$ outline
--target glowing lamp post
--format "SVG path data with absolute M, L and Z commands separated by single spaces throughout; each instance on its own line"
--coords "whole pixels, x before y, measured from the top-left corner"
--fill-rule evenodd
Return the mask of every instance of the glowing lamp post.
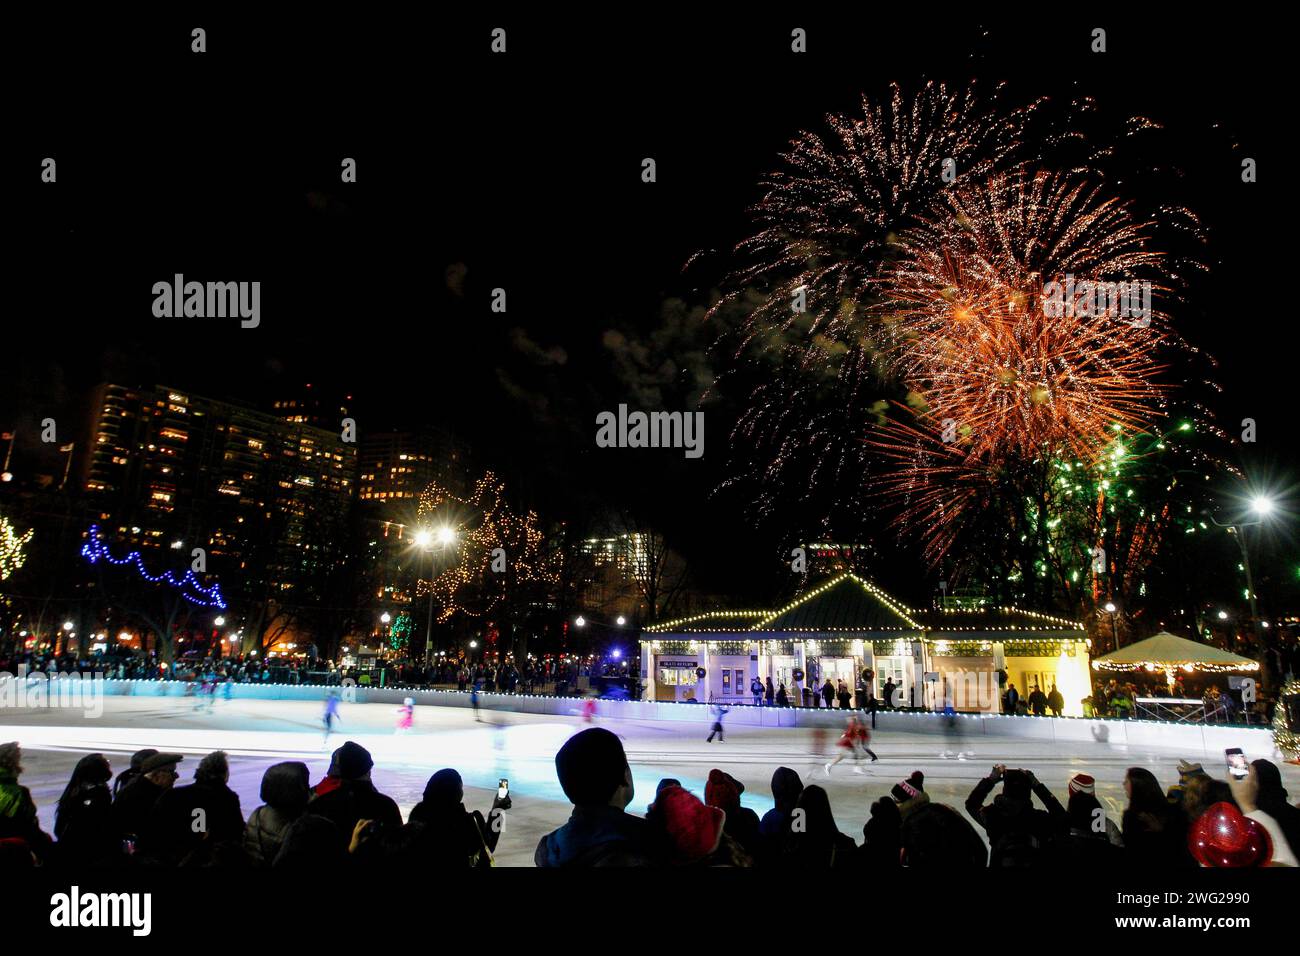
M 1117 609 L 1116 605 L 1112 602 L 1108 602 L 1104 605 L 1104 609 L 1110 616 L 1112 627 L 1112 635 L 1115 650 L 1118 650 L 1119 646 L 1116 621 Z
M 432 631 L 434 596 L 432 585 L 434 574 L 433 546 L 435 542 L 445 548 L 456 540 L 456 532 L 451 526 L 443 526 L 435 531 L 428 529 L 422 529 L 417 532 L 414 539 L 416 545 L 427 552 L 429 556 L 429 573 L 430 589 L 426 628 L 426 666 L 433 661 L 433 636 Z

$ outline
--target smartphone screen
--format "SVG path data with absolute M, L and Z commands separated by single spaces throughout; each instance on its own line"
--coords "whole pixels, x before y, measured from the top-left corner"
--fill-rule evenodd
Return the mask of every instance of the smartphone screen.
M 1241 749 L 1239 748 L 1229 748 L 1225 752 L 1228 769 L 1231 776 L 1235 779 L 1243 779 L 1248 775 L 1249 767 L 1248 763 Z
M 500 778 L 498 788 L 498 799 L 505 799 L 508 794 L 509 788 L 508 778 Z

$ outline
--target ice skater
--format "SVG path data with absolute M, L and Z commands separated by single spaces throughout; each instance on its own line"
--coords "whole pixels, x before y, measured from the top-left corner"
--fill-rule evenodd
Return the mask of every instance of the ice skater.
M 339 694 L 335 691 L 331 691 L 326 695 L 325 706 L 322 718 L 324 729 L 323 746 L 327 745 L 335 721 L 338 717 L 339 703 Z
M 864 753 L 870 757 L 872 762 L 878 761 L 878 757 L 868 746 L 871 739 L 871 732 L 865 720 L 858 722 L 856 738 L 859 749 Z
M 413 727 L 414 702 L 413 698 L 407 697 L 397 711 L 398 717 L 396 733 L 400 735 L 409 733 Z
M 946 677 L 943 686 L 943 706 L 942 711 L 945 740 L 947 744 L 956 744 L 956 749 L 946 749 L 938 755 L 943 759 L 955 759 L 963 761 L 975 755 L 974 751 L 966 751 L 962 749 L 962 732 L 955 706 L 955 701 L 951 693 Z
M 723 730 L 723 719 L 729 711 L 720 704 L 713 705 L 714 717 L 711 732 L 705 741 L 711 743 L 715 735 L 719 737 L 719 742 L 725 742 Z
M 482 722 L 479 713 L 479 690 L 480 682 L 476 679 L 472 685 L 470 691 L 470 700 L 474 715 L 475 722 Z
M 594 723 L 597 707 L 596 698 L 593 693 L 587 697 L 583 702 L 581 710 L 584 723 Z
M 873 761 L 878 759 L 875 754 L 865 750 L 863 744 L 865 727 L 853 716 L 849 716 L 845 730 L 836 745 L 841 748 L 840 754 L 831 762 L 824 765 L 825 773 L 829 778 L 831 768 L 851 755 L 855 760 L 854 773 L 863 775 L 864 771 L 860 765 L 861 760 L 869 753 Z M 867 732 L 866 740 L 869 740 L 869 732 Z

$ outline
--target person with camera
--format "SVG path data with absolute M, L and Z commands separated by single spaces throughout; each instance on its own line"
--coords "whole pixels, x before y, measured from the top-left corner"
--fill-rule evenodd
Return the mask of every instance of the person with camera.
M 1007 768 L 1004 764 L 996 764 L 988 776 L 979 781 L 965 801 L 965 807 L 970 816 L 985 829 L 991 845 L 990 868 L 1031 866 L 1036 863 L 1044 846 L 1068 829 L 1068 815 L 1055 796 L 1028 770 Z M 989 803 L 985 803 L 990 793 L 1000 781 L 1004 790 Z M 1041 811 L 1033 806 L 1032 796 L 1037 796 L 1046 809 Z

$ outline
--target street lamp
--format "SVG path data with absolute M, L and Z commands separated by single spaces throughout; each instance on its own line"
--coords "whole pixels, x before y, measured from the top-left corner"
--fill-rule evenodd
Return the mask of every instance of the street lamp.
M 414 539 L 416 544 L 429 553 L 429 578 L 430 582 L 429 601 L 426 628 L 426 665 L 432 662 L 432 632 L 434 597 L 432 585 L 434 568 L 433 545 L 435 541 L 445 547 L 455 541 L 456 533 L 452 527 L 444 525 L 435 532 L 429 529 L 422 529 L 417 532 Z
M 616 622 L 618 626 L 624 626 L 626 623 L 626 618 L 621 615 L 617 617 Z
M 214 621 L 214 624 L 218 627 L 224 626 L 225 620 L 224 616 L 217 616 Z
M 581 628 L 585 626 L 586 622 L 583 616 L 579 615 L 574 622 L 576 627 Z
M 388 612 L 383 612 L 380 617 L 381 623 L 386 624 L 390 623 L 391 617 Z
M 1116 621 L 1117 609 L 1116 605 L 1112 602 L 1108 602 L 1104 605 L 1104 609 L 1110 616 L 1111 620 L 1114 649 L 1118 650 L 1119 646 Z
M 1247 593 L 1252 629 L 1257 640 L 1259 639 L 1257 606 L 1245 532 L 1246 527 L 1261 524 L 1274 511 L 1275 503 L 1272 497 L 1266 494 L 1255 494 L 1250 498 L 1249 509 L 1255 516 L 1253 520 L 1241 520 L 1226 523 L 1220 522 L 1210 514 L 1211 521 L 1217 526 L 1228 529 L 1235 535 L 1242 555 L 1244 572 L 1246 577 Z M 1226 612 L 1220 611 L 1220 620 L 1227 620 Z

